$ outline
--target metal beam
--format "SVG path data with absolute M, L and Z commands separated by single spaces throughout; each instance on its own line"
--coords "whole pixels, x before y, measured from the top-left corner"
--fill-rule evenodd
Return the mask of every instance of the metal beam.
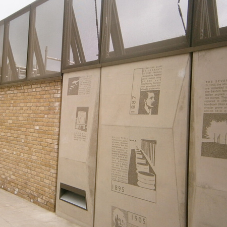
M 109 57 L 110 41 L 110 36 L 112 39 L 113 46 L 114 50 L 114 55 L 117 56 L 121 56 L 125 54 L 124 45 L 121 29 L 120 24 L 119 17 L 118 15 L 116 1 L 114 0 L 107 0 L 102 4 L 104 4 L 103 9 L 104 10 L 103 15 L 103 29 L 101 53 L 102 53 L 102 58 L 104 58 L 104 59 Z
M 84 53 L 82 44 L 77 23 L 75 15 L 73 8 L 72 9 L 72 35 L 71 33 L 72 37 L 71 42 L 72 48 L 73 49 L 74 47 L 73 53 L 75 53 L 76 49 L 75 51 L 75 46 L 73 45 L 72 44 L 73 43 L 72 40 L 75 40 L 75 42 L 77 49 L 76 47 L 78 54 L 78 55 L 80 59 L 80 63 L 86 63 L 86 61 Z M 74 60 L 76 60 L 75 58 Z M 76 55 L 75 56 L 76 58 Z
M 114 51 L 116 55 L 117 56 L 121 55 L 120 56 L 125 54 L 123 39 L 121 30 L 120 23 L 118 15 L 116 1 L 114 0 L 112 0 L 112 4 L 111 25 L 111 29 L 110 31 L 112 39 Z
M 44 76 L 46 72 L 43 60 L 41 51 L 39 43 L 38 36 L 35 28 L 34 41 L 34 54 L 35 52 L 37 62 L 40 75 L 40 76 Z
M 219 36 L 220 34 L 219 26 L 218 21 L 218 17 L 216 0 L 199 0 L 197 8 L 198 8 L 197 15 L 197 21 L 199 21 L 199 39 L 204 39 Z
M 12 72 L 12 78 L 10 79 L 15 80 L 19 79 L 18 78 L 18 73 L 16 68 L 16 64 L 14 58 L 12 50 L 10 43 L 9 42 L 8 51 L 8 56 L 10 68 Z
M 36 8 L 32 7 L 30 12 L 30 16 L 29 31 L 29 35 L 28 52 L 28 58 L 27 69 L 27 73 L 28 77 L 32 77 L 33 73 L 33 69 L 34 53 L 34 48 L 35 32 L 35 28 L 36 12 Z
M 6 24 L 5 22 L 4 29 L 4 34 L 3 51 L 2 68 L 2 80 L 3 82 L 6 81 L 6 77 L 8 76 L 8 69 L 7 62 L 8 56 L 9 40 L 9 22 L 7 22 Z
M 65 67 L 69 65 L 70 63 L 70 53 L 71 35 L 71 30 L 72 12 L 72 0 L 65 0 L 64 15 L 64 22 L 63 39 L 63 43 L 62 66 Z
M 35 25 L 36 19 L 36 9 L 37 8 L 33 7 L 30 13 L 30 17 L 29 34 L 29 39 L 28 58 L 28 62 L 27 71 L 30 78 L 33 73 L 34 57 L 33 58 L 35 52 L 35 54 L 38 66 L 40 76 L 44 76 L 46 72 L 46 70 L 44 64 L 40 47 L 37 33 Z
M 8 58 L 9 62 L 10 69 L 12 72 L 12 78 L 9 78 L 9 80 L 16 80 L 18 79 L 18 75 L 16 67 L 16 64 L 14 59 L 13 54 L 10 43 L 9 36 L 9 32 L 10 22 L 8 22 L 5 24 L 4 33 L 4 38 L 3 53 L 3 57 L 2 74 L 2 78 L 3 82 L 7 80 L 6 79 L 9 75 L 7 60 Z

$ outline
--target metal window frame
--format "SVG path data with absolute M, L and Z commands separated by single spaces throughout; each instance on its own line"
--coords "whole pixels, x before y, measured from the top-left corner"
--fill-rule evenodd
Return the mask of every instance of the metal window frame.
M 30 12 L 29 34 L 28 53 L 27 77 L 28 80 L 32 80 L 41 79 L 52 77 L 57 77 L 62 76 L 62 45 L 61 48 L 61 57 L 60 72 L 55 72 L 50 74 L 46 72 L 46 60 L 48 59 L 43 59 L 36 29 L 36 23 L 35 25 L 36 19 L 36 8 L 49 1 L 50 0 L 39 0 L 30 4 L 31 11 Z M 32 76 L 33 72 L 33 64 L 34 54 L 35 54 L 38 67 L 40 76 Z M 63 33 L 64 25 L 63 23 L 62 33 Z M 63 17 L 64 19 L 64 14 Z
M 8 17 L 0 22 L 0 24 L 4 24 L 4 33 L 2 61 L 5 65 L 6 54 L 9 48 L 7 44 L 8 37 L 6 24 L 15 19 L 26 12 L 30 12 L 29 19 L 27 65 L 26 78 L 10 81 L 3 81 L 3 66 L 2 69 L 2 74 L 0 84 L 2 85 L 34 80 L 40 80 L 62 76 L 63 72 L 64 73 L 112 65 L 127 63 L 144 60 L 176 55 L 188 53 L 220 47 L 227 46 L 227 26 L 223 28 L 220 28 L 220 36 L 206 38 L 202 40 L 198 39 L 199 29 L 199 22 L 198 18 L 200 15 L 199 3 L 203 0 L 188 0 L 187 32 L 186 34 L 187 46 L 182 40 L 175 38 L 171 39 L 129 48 L 125 50 L 119 25 L 119 23 L 115 23 L 111 30 L 110 26 L 106 26 L 111 24 L 111 20 L 106 20 L 106 14 L 113 15 L 115 22 L 119 22 L 117 13 L 115 0 L 102 0 L 100 26 L 100 34 L 98 38 L 98 43 L 99 53 L 98 60 L 88 62 L 84 61 L 77 61 L 77 64 L 72 65 L 68 65 L 69 54 L 71 42 L 73 42 L 77 50 L 73 55 L 77 56 L 82 53 L 79 42 L 81 42 L 75 19 L 73 24 L 75 37 L 71 39 L 72 28 L 71 22 L 74 13 L 70 12 L 70 8 L 73 8 L 72 0 L 64 0 L 64 11 L 63 24 L 62 41 L 61 72 L 54 74 L 48 74 L 42 73 L 43 76 L 31 77 L 32 63 L 33 58 L 32 53 L 36 52 L 36 56 L 40 55 L 39 46 L 37 41 L 36 34 L 34 27 L 35 15 L 35 9 L 40 5 L 48 1 L 49 0 L 38 0 Z M 106 58 L 105 55 L 108 45 L 108 37 L 112 32 L 112 39 L 115 51 L 119 56 L 115 57 Z M 218 14 L 214 12 L 209 14 L 214 26 L 218 18 Z M 213 26 L 211 29 L 212 35 L 217 27 Z M 11 55 L 11 62 L 13 62 L 13 58 Z M 110 57 L 114 53 L 109 53 Z M 126 50 L 127 54 L 125 56 L 124 54 Z M 111 8 L 111 3 L 113 7 Z
M 1 84 L 10 83 L 10 82 L 25 81 L 27 77 L 27 71 L 26 69 L 25 78 L 23 79 L 19 79 L 16 67 L 16 63 L 14 59 L 13 53 L 11 47 L 9 37 L 9 28 L 10 22 L 16 19 L 26 13 L 30 13 L 30 6 L 27 6 L 3 20 L 4 26 L 4 33 L 3 44 L 2 63 L 2 69 Z M 8 81 L 4 81 L 7 74 L 8 69 L 7 68 L 7 57 L 9 60 L 10 67 L 12 71 L 12 80 Z M 26 59 L 26 63 L 27 65 L 27 60 L 29 59 Z
M 73 71 L 73 69 L 78 68 L 81 70 L 85 68 L 95 67 L 99 67 L 99 56 L 100 54 L 98 52 L 98 56 L 97 60 L 90 61 L 86 61 L 82 44 L 79 31 L 77 24 L 76 17 L 73 7 L 73 0 L 65 0 L 64 15 L 64 22 L 63 43 L 63 57 L 62 66 L 63 72 L 68 71 Z M 70 59 L 70 47 L 71 47 L 74 60 L 75 64 L 70 65 L 69 63 Z M 100 50 L 99 45 L 100 47 L 100 41 L 98 37 L 98 50 Z M 95 12 L 95 7 L 94 10 Z
M 4 24 L 4 37 L 3 42 L 2 65 L 0 81 L 1 86 L 5 86 L 7 84 L 13 84 L 28 81 L 36 80 L 40 80 L 57 77 L 62 77 L 62 63 L 61 65 L 60 72 L 48 74 L 46 74 L 45 67 L 40 48 L 36 30 L 35 27 L 35 20 L 36 8 L 50 0 L 38 0 L 25 7 L 1 21 L 0 23 Z M 9 23 L 13 20 L 27 12 L 29 12 L 29 22 L 27 51 L 26 68 L 26 77 L 23 79 L 19 79 L 15 67 L 15 62 L 10 45 L 9 38 Z M 41 71 L 40 76 L 35 77 L 31 77 L 32 72 L 33 68 L 33 54 L 35 53 L 39 69 Z M 4 75 L 6 75 L 7 67 L 6 68 L 7 62 L 8 57 L 13 72 L 12 74 L 14 78 L 8 81 L 4 81 Z M 61 51 L 62 53 L 62 46 Z M 62 31 L 63 34 L 63 28 Z
M 102 11 L 103 11 L 102 23 L 101 28 L 102 28 L 101 43 L 101 61 L 100 59 L 101 64 L 107 64 L 114 61 L 121 61 L 125 59 L 132 59 L 145 56 L 151 56 L 149 55 L 164 53 L 172 51 L 185 49 L 190 47 L 191 39 L 191 32 L 192 22 L 191 24 L 192 18 L 193 0 L 188 0 L 187 28 L 186 35 L 182 37 L 173 38 L 161 41 L 151 43 L 124 49 L 123 41 L 120 29 L 119 20 L 117 13 L 116 3 L 115 0 L 103 0 L 103 7 Z M 110 34 L 111 34 L 114 50 L 115 53 L 109 51 L 109 46 Z M 112 14 L 114 16 L 111 21 Z
M 192 47 L 197 46 L 198 46 L 224 42 L 227 40 L 227 26 L 222 28 L 219 28 L 218 21 L 218 14 L 216 0 L 196 0 L 194 4 L 193 33 Z
M 40 71 L 40 75 L 43 76 L 45 75 L 45 68 L 44 64 L 40 47 L 37 33 L 35 25 L 36 17 L 36 6 L 35 8 L 33 4 L 31 7 L 30 17 L 29 34 L 28 57 L 28 66 L 27 64 L 28 77 L 32 77 L 33 71 L 33 58 L 34 54 L 35 54 L 37 61 L 38 67 Z
M 101 54 L 101 61 L 105 61 L 107 55 L 108 56 L 112 54 L 109 51 L 110 40 L 110 36 L 111 36 L 114 50 L 114 54 L 117 56 L 121 56 L 125 54 L 125 51 L 123 39 L 120 24 L 116 2 L 115 0 L 103 0 L 103 9 L 102 7 L 103 12 L 103 16 L 102 21 L 103 21 L 102 26 L 102 33 Z
M 3 32 L 2 37 L 3 35 L 2 39 L 3 37 L 2 42 L 2 53 L 0 53 L 2 58 L 0 69 L 0 83 L 1 85 L 2 72 L 2 68 L 3 54 L 3 48 L 4 44 L 3 46 L 4 40 L 4 28 L 5 30 L 4 25 L 4 20 L 2 21 L 0 21 L 0 26 L 3 26 Z

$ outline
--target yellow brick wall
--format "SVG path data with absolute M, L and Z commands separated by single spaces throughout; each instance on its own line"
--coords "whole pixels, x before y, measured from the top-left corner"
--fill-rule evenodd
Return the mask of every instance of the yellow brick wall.
M 28 82 L 21 84 L 4 87 L 0 87 L 0 187 L 51 211 L 55 211 L 56 182 L 57 174 L 58 148 L 60 116 L 61 89 L 62 82 L 60 78 L 56 80 L 38 82 Z

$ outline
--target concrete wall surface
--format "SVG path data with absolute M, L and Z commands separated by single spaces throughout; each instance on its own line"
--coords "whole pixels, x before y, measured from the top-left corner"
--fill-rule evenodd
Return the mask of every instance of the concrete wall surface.
M 191 138 L 190 148 L 189 191 L 189 227 L 197 226 L 221 227 L 226 226 L 227 220 L 226 212 L 227 210 L 227 179 L 226 175 L 227 169 L 227 78 L 226 74 L 227 68 L 226 60 L 227 47 L 210 50 L 197 52 L 193 54 L 192 91 Z

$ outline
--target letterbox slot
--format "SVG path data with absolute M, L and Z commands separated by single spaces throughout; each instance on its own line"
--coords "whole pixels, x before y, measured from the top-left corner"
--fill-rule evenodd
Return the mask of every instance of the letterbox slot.
M 85 210 L 87 210 L 86 196 L 86 192 L 84 190 L 77 188 L 61 183 L 60 184 L 60 195 L 59 199 L 81 208 Z

